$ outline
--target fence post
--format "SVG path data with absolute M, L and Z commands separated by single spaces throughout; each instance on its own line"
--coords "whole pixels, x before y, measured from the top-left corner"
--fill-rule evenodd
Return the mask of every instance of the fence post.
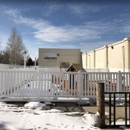
M 39 101 L 40 101 L 41 89 L 40 91 L 41 87 L 41 82 L 42 84 L 41 79 L 41 73 L 42 75 L 41 71 L 39 71 L 38 76 L 38 87 L 36 91 L 38 92 L 34 94 L 37 96 L 38 96 Z M 44 82 L 45 82 L 45 81 L 44 80 Z M 45 86 L 44 85 L 44 87 L 45 87 Z
M 117 81 L 117 92 L 122 92 L 122 76 L 121 71 L 118 72 Z M 121 94 L 119 94 L 119 100 L 121 100 Z
M 79 98 L 79 102 L 81 102 L 82 89 L 82 80 L 81 82 L 82 78 L 82 77 L 81 73 L 82 75 L 81 70 L 79 70 L 78 73 L 78 78 L 79 82 L 78 80 L 78 86 Z
M 105 126 L 105 104 L 104 99 L 105 101 L 104 97 L 105 99 L 104 92 L 104 83 L 96 83 L 96 93 L 97 99 L 96 97 L 97 101 L 97 126 L 101 128 L 104 128 Z

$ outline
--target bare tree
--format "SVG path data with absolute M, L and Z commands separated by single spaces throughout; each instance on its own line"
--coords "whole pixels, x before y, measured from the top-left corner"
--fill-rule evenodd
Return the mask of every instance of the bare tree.
M 6 57 L 8 62 L 11 64 L 24 64 L 22 63 L 23 61 L 23 56 L 25 51 L 27 51 L 23 43 L 22 37 L 18 33 L 15 27 L 12 29 L 12 31 L 10 37 L 9 37 L 5 52 L 5 53 L 7 57 Z
M 0 38 L 0 63 L 2 63 L 3 59 L 3 51 L 1 50 L 1 46 L 2 42 L 1 41 L 1 36 Z
M 1 38 L 1 34 L 0 37 L 0 52 L 1 50 L 1 45 L 2 43 Z

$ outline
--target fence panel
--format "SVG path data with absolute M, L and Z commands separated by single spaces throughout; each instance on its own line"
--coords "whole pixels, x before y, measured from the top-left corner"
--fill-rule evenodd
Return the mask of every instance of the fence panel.
M 128 72 L 123 73 L 125 72 L 120 73 L 122 74 L 122 86 L 121 91 L 126 92 L 130 92 L 130 73 Z
M 117 83 L 117 77 L 118 73 L 116 72 L 108 72 L 110 73 L 106 72 L 99 72 L 101 73 L 97 72 L 84 72 L 82 73 L 84 78 L 83 79 L 83 93 L 84 97 L 87 96 L 96 96 L 96 83 L 103 82 L 105 86 L 104 85 L 105 89 L 104 87 L 105 92 L 113 92 L 117 91 L 117 86 L 118 88 Z

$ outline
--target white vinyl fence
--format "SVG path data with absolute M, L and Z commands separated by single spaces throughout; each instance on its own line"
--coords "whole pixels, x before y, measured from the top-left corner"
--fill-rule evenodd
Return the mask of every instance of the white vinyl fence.
M 125 72 L 80 72 L 82 71 L 76 72 L 51 72 L 39 70 L 40 71 L 34 70 L 36 71 L 24 71 L 10 70 L 6 71 L 2 70 L 0 72 L 0 100 L 11 101 L 25 101 L 32 100 L 43 101 L 48 100 L 63 101 L 67 99 L 67 101 L 80 100 L 90 97 L 95 97 L 96 95 L 96 83 L 102 82 L 104 83 L 105 91 L 108 92 L 130 92 L 130 74 L 129 72 L 123 73 Z
M 0 62 L 0 70 L 7 69 L 11 69 L 23 67 L 24 66 L 18 65 L 6 64 L 1 64 Z
M 109 69 L 107 68 L 86 68 L 85 70 L 88 72 L 109 72 Z

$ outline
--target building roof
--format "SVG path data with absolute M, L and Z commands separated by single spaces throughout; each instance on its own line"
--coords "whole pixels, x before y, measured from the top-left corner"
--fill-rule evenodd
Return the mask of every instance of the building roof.
M 82 72 L 86 72 L 86 71 L 80 64 L 76 64 L 74 63 L 65 71 L 69 71 L 72 67 L 77 71 L 81 70 Z
M 70 66 L 69 62 L 61 62 L 60 67 L 61 68 L 68 68 Z
M 39 48 L 39 50 L 79 50 L 80 52 L 80 49 L 75 49 L 77 48 L 73 49 L 75 48 Z

